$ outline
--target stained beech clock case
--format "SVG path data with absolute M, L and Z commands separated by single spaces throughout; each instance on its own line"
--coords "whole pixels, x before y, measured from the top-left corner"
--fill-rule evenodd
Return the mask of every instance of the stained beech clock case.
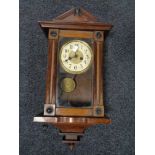
M 34 122 L 41 122 L 51 124 L 58 128 L 60 131 L 60 133 L 63 137 L 63 142 L 69 144 L 70 148 L 72 149 L 75 143 L 79 141 L 84 132 L 84 130 L 90 126 L 98 124 L 108 124 L 112 121 L 105 116 L 104 112 L 103 71 L 103 49 L 104 45 L 105 33 L 112 28 L 112 25 L 98 22 L 96 18 L 88 12 L 81 8 L 74 8 L 61 15 L 51 21 L 43 21 L 39 22 L 41 27 L 48 38 L 48 62 L 46 84 L 45 101 L 44 108 L 44 112 L 38 116 L 34 117 Z

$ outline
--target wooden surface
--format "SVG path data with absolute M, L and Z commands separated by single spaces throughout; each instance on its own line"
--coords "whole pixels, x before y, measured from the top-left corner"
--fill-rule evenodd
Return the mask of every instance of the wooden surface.
M 94 64 L 93 69 L 94 67 L 93 78 L 93 84 L 92 95 L 93 103 L 90 108 L 64 108 L 60 108 L 56 107 L 57 105 L 53 106 L 55 111 L 51 114 L 55 116 L 49 116 L 46 106 L 44 108 L 44 116 L 34 117 L 34 122 L 39 122 L 51 124 L 58 128 L 62 133 L 68 133 L 68 134 L 64 135 L 68 138 L 63 142 L 69 143 L 71 149 L 73 145 L 77 140 L 75 135 L 68 135 L 71 133 L 78 133 L 79 135 L 84 132 L 84 130 L 90 126 L 98 124 L 107 124 L 112 123 L 110 119 L 103 117 L 104 115 L 103 80 L 102 68 L 103 62 L 103 51 L 104 35 L 104 31 L 110 30 L 113 26 L 110 24 L 106 24 L 102 22 L 98 22 L 96 18 L 88 12 L 81 8 L 73 8 L 51 21 L 40 21 L 39 23 L 42 28 L 48 37 L 48 66 L 47 73 L 46 88 L 45 105 L 51 104 L 56 104 L 56 87 L 57 73 L 56 75 L 57 69 L 57 54 L 59 38 L 65 37 L 67 38 L 71 37 L 72 38 L 84 38 L 91 39 L 94 47 Z M 86 95 L 84 92 L 82 95 Z M 69 138 L 67 137 L 71 137 L 71 141 Z M 45 117 L 45 113 L 47 110 L 46 115 Z
M 96 22 L 97 23 L 86 23 L 88 22 L 84 23 L 86 22 L 79 23 L 73 22 L 75 23 L 66 22 L 68 23 L 60 22 L 45 21 L 41 21 L 39 22 L 42 28 L 51 28 L 62 29 L 71 30 L 69 29 L 76 30 L 101 30 L 99 31 L 104 30 L 109 30 L 113 27 L 109 24 L 105 24 Z
M 59 35 L 60 37 L 64 37 L 69 38 L 67 37 L 80 38 L 93 38 L 93 32 L 91 31 L 80 31 L 66 30 L 60 30 Z
M 87 11 L 80 7 L 78 8 L 73 8 L 62 14 L 55 18 L 54 21 L 60 22 L 64 21 L 62 22 L 68 22 L 66 21 L 71 22 L 80 22 L 81 24 L 81 21 L 90 22 L 90 21 L 92 22 L 96 22 L 97 20 L 98 19 Z M 79 10 L 80 10 L 79 15 L 77 14 Z
M 56 115 L 59 116 L 92 116 L 93 114 L 93 109 L 91 108 L 56 108 Z
M 41 27 L 44 29 L 44 28 L 48 28 L 48 37 L 49 43 L 48 41 L 49 46 L 48 51 L 48 67 L 47 74 L 45 104 L 56 104 L 56 95 L 57 63 L 57 54 L 59 38 L 63 37 L 67 38 L 71 37 L 74 38 L 84 38 L 91 39 L 94 43 L 93 42 L 94 50 L 94 65 L 93 67 L 94 71 L 93 75 L 92 98 L 93 103 L 91 106 L 92 109 L 90 111 L 90 107 L 83 109 L 83 107 L 79 108 L 59 108 L 55 106 L 56 109 L 55 116 L 89 116 L 100 117 L 104 116 L 104 104 L 103 81 L 103 69 L 102 71 L 103 65 L 103 51 L 104 35 L 104 31 L 112 29 L 112 25 L 103 23 L 102 22 L 98 22 L 96 18 L 88 12 L 81 8 L 80 7 L 80 12 L 76 9 L 72 9 L 54 19 L 54 20 L 50 21 L 46 21 L 40 22 Z M 54 36 L 50 35 L 53 31 L 57 34 Z M 99 114 L 95 111 L 99 109 L 102 112 Z M 84 93 L 84 92 L 80 95 L 84 95 L 88 96 L 87 94 L 89 93 Z M 87 83 L 85 82 L 81 84 L 83 86 Z M 81 94 L 76 93 L 76 97 L 77 96 Z M 85 80 L 79 80 L 83 82 Z M 98 30 L 102 30 L 103 31 L 98 31 Z M 68 25 L 72 25 L 71 27 Z M 92 31 L 88 30 L 91 29 Z
M 93 30 L 91 31 L 98 30 L 102 30 L 102 31 L 106 30 L 110 30 L 112 27 L 112 25 L 110 24 L 105 23 L 101 22 L 98 21 L 97 18 L 85 10 L 81 8 L 79 8 L 80 10 L 78 15 L 76 12 L 76 8 L 74 8 L 62 14 L 51 21 L 39 21 L 40 26 L 44 29 L 48 29 L 53 28 L 58 29 L 75 30 Z
M 94 105 L 103 105 L 103 101 L 104 103 L 103 98 L 103 48 L 104 38 L 103 35 L 101 40 L 97 40 L 95 37 L 94 48 L 95 46 L 95 53 L 94 60 L 95 58 L 94 63 L 95 61 L 94 66 L 94 82 L 95 80 L 94 85 Z M 101 32 L 102 34 L 104 33 L 102 32 Z
M 39 122 L 50 124 L 54 126 L 59 129 L 60 133 L 63 137 L 62 142 L 68 144 L 70 149 L 72 150 L 77 142 L 79 142 L 81 137 L 83 136 L 84 132 L 88 127 L 99 124 L 103 124 L 106 125 L 111 123 L 111 120 L 107 118 L 103 117 L 102 118 L 86 117 L 52 117 L 40 116 L 36 116 L 33 121 L 41 123 Z
M 48 46 L 49 44 L 48 51 L 48 61 L 47 76 L 46 85 L 46 89 L 45 104 L 55 104 L 56 86 L 56 72 L 57 66 L 56 68 L 57 64 L 56 66 L 57 61 L 56 63 L 57 57 L 57 40 L 55 39 L 49 39 Z
M 68 132 L 69 133 L 75 133 L 73 132 L 79 133 L 83 133 L 85 129 L 89 127 L 90 126 L 100 124 L 110 124 L 111 122 L 111 120 L 107 118 L 103 117 L 102 118 L 86 117 L 53 117 L 37 116 L 39 117 L 34 117 L 34 120 L 32 121 L 37 122 L 48 123 L 53 125 L 59 129 L 62 133 Z

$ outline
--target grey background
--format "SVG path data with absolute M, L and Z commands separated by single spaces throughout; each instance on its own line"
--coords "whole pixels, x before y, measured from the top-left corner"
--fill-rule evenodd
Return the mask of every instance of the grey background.
M 73 154 L 78 155 L 134 155 L 134 50 L 134 0 L 65 0 L 20 0 L 20 155 L 69 155 Z M 77 145 L 74 151 L 70 151 L 67 145 L 61 143 L 61 138 L 58 134 L 58 130 L 52 126 L 44 127 L 41 124 L 32 122 L 33 116 L 43 111 L 43 106 L 45 91 L 45 79 L 47 60 L 47 40 L 39 26 L 37 21 L 42 20 L 49 20 L 70 9 L 76 6 L 80 6 L 89 11 L 100 19 L 100 20 L 114 25 L 106 40 L 105 53 L 105 73 L 104 77 L 105 81 L 105 90 L 106 94 L 105 98 L 106 108 L 106 113 L 112 120 L 112 124 L 107 126 L 99 125 L 86 129 L 85 135 Z

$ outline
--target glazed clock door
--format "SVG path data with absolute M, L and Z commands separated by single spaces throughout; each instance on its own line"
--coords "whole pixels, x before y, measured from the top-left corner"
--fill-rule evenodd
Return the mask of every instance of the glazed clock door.
M 93 93 L 92 95 L 93 89 L 93 63 L 94 53 L 91 40 L 88 39 L 86 40 L 71 38 L 67 39 L 63 38 L 59 40 L 59 46 L 57 60 L 57 67 L 58 65 L 57 73 L 57 77 L 56 106 L 59 107 L 72 107 L 89 108 L 92 106 L 93 102 Z

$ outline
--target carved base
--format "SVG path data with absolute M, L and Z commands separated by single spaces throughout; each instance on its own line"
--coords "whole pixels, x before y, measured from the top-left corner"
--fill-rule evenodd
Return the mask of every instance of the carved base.
M 60 131 L 60 133 L 59 134 L 63 136 L 63 138 L 62 142 L 65 143 L 69 144 L 70 149 L 72 150 L 75 144 L 80 141 L 81 136 L 82 137 L 85 130 L 87 128 L 94 125 L 101 124 L 110 124 L 111 122 L 111 120 L 107 118 L 103 117 L 98 118 L 90 117 L 61 117 L 37 116 L 38 117 L 34 117 L 34 122 L 39 122 L 51 124 L 58 128 Z

